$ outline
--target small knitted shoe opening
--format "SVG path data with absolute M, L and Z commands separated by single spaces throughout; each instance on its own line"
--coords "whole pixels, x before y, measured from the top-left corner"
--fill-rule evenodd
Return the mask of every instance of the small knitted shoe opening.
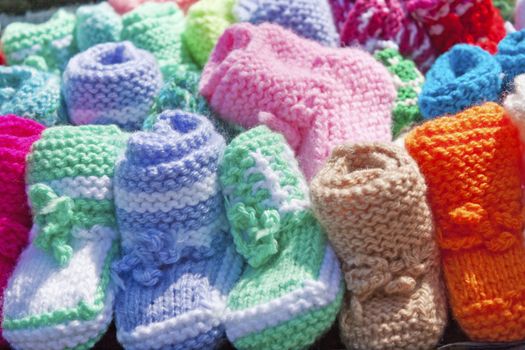
M 104 65 L 108 65 L 121 64 L 133 60 L 133 56 L 129 49 L 128 45 L 123 44 L 115 46 L 114 50 L 108 51 L 101 53 L 100 59 L 100 63 Z
M 453 54 L 449 56 L 450 60 L 449 59 L 450 68 L 456 78 L 458 78 L 464 75 L 470 71 L 478 65 L 479 56 L 473 54 L 470 50 L 466 50 L 456 47 L 454 50 Z
M 177 114 L 175 118 L 170 118 L 170 121 L 172 129 L 182 134 L 189 133 L 193 131 L 198 127 L 199 123 L 198 119 L 191 115 L 180 113 L 182 114 Z
M 340 164 L 342 172 L 348 174 L 355 172 L 366 170 L 385 170 L 398 168 L 400 164 L 394 156 L 390 156 L 386 151 L 382 150 L 378 151 L 375 147 L 360 147 L 356 146 L 354 149 L 354 154 L 347 154 L 339 159 L 339 160 L 344 162 Z

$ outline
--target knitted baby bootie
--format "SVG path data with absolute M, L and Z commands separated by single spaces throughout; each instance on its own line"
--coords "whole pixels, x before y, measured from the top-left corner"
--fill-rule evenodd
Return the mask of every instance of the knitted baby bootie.
M 116 159 L 125 142 L 125 135 L 115 126 L 90 126 L 68 126 L 49 128 L 44 131 L 41 139 L 33 144 L 32 151 L 28 156 L 27 191 L 34 218 L 30 244 L 23 252 L 4 294 L 4 305 L 2 329 L 5 338 L 15 349 L 47 350 L 90 349 L 105 332 L 112 318 L 114 293 L 110 280 L 110 266 L 118 250 L 112 182 Z
M 427 74 L 419 100 L 419 106 L 422 114 L 425 119 L 435 118 L 447 114 L 454 114 L 473 106 L 481 104 L 487 101 L 497 101 L 501 91 L 502 83 L 500 66 L 494 57 L 485 51 L 475 46 L 461 44 L 455 46 L 448 52 L 439 57 Z
M 113 265 L 123 287 L 117 295 L 116 308 L 117 337 L 126 349 L 213 349 L 226 339 L 222 322 L 226 306 L 226 296 L 242 272 L 243 260 L 236 252 L 230 236 L 217 174 L 219 161 L 224 151 L 225 141 L 204 117 L 180 111 L 166 111 L 159 116 L 151 131 L 134 134 L 129 140 L 125 156 L 117 167 L 115 189 L 118 222 L 122 238 L 123 258 Z
M 262 24 L 258 26 L 243 23 L 234 25 L 227 29 L 219 41 L 202 74 L 200 85 L 201 94 L 207 98 L 212 108 L 224 119 L 247 128 L 260 124 L 265 124 L 274 130 L 282 133 L 295 152 L 307 179 L 311 178 L 322 165 L 333 147 L 345 141 L 391 141 L 391 113 L 396 95 L 395 87 L 387 70 L 369 54 L 357 49 L 342 49 L 325 47 L 313 41 L 302 38 L 274 24 Z
M 8 64 L 11 65 L 22 64 L 27 59 L 33 56 L 38 56 L 44 59 L 48 70 L 53 71 L 63 70 L 69 58 L 76 52 L 76 47 L 73 38 L 75 23 L 75 16 L 63 10 L 59 10 L 46 22 L 41 24 L 23 23 L 11 23 L 5 29 L 2 35 L 1 40 Z
M 185 11 L 194 3 L 199 0 L 108 0 L 108 3 L 120 14 L 124 14 L 135 9 L 137 7 L 141 5 L 146 2 L 172 2 L 176 4 L 179 8 Z
M 395 146 L 376 144 L 360 144 L 338 146 L 323 168 L 311 182 L 312 199 L 317 217 L 325 229 L 341 261 L 348 291 L 339 322 L 342 339 L 349 349 L 426 349 L 435 348 L 443 332 L 447 319 L 444 288 L 440 280 L 440 264 L 438 250 L 434 240 L 434 229 L 431 212 L 426 199 L 426 186 L 417 166 L 404 150 Z
M 220 178 L 226 201 L 227 213 L 237 250 L 245 258 L 249 265 L 230 294 L 228 300 L 228 316 L 226 322 L 227 336 L 237 349 L 298 349 L 308 347 L 331 326 L 340 308 L 344 290 L 339 263 L 322 230 L 314 217 L 310 207 L 308 187 L 290 148 L 281 135 L 272 132 L 265 126 L 259 126 L 240 135 L 227 146 L 222 164 Z
M 186 27 L 183 34 L 183 38 L 184 42 L 195 62 L 201 67 L 205 65 L 215 45 L 225 29 L 235 22 L 233 11 L 236 0 L 200 0 L 189 8 L 186 20 Z
M 31 217 L 26 195 L 24 177 L 25 177 L 26 157 L 32 144 L 39 139 L 44 127 L 36 122 L 12 115 L 0 116 L 0 177 L 2 181 L 0 191 L 0 299 L 3 299 L 3 294 L 10 276 L 16 264 L 18 257 L 27 244 L 31 223 Z M 7 344 L 0 334 L 0 346 L 6 346 Z M 0 322 L 2 311 L 2 304 L 0 304 Z
M 258 24 L 266 22 L 274 23 L 291 30 L 300 36 L 317 41 L 325 45 L 332 46 L 338 46 L 339 42 L 339 38 L 327 0 L 297 0 L 293 1 L 285 0 L 238 0 L 233 10 L 237 22 L 249 22 L 253 24 Z
M 496 8 L 500 11 L 500 13 L 504 20 L 508 21 L 512 21 L 514 13 L 515 7 L 517 1 L 515 0 L 493 0 L 493 3 Z
M 73 57 L 68 64 L 63 76 L 63 90 L 70 121 L 74 124 L 115 124 L 126 130 L 136 130 L 140 129 L 151 108 L 155 97 L 162 84 L 162 76 L 155 59 L 149 52 L 136 48 L 131 42 L 124 42 L 99 44 Z
M 0 114 L 13 114 L 32 119 L 46 126 L 51 126 L 66 121 L 65 111 L 61 102 L 60 78 L 54 74 L 39 71 L 33 68 L 25 66 L 0 66 Z
M 185 67 L 188 69 L 196 69 L 187 50 L 182 41 L 182 36 L 185 26 L 185 20 L 182 12 L 177 6 L 172 3 L 145 3 L 123 17 L 123 30 L 121 36 L 122 40 L 129 40 L 137 47 L 151 52 L 157 60 L 163 74 L 164 78 L 168 78 L 172 71 Z
M 421 92 L 421 89 L 424 82 L 424 77 L 417 68 L 413 61 L 403 58 L 396 49 L 388 48 L 375 52 L 374 57 L 384 65 L 389 71 L 397 91 L 397 96 L 392 114 L 392 131 L 394 138 L 398 136 L 404 130 L 408 129 L 422 118 L 418 104 L 418 97 Z
M 452 117 L 445 117 L 432 120 L 413 130 L 406 138 L 406 148 L 418 164 L 428 186 L 428 196 L 436 222 L 436 231 L 451 307 L 455 317 L 461 327 L 470 338 L 477 341 L 512 341 L 525 339 L 525 249 L 523 245 L 523 208 L 521 200 L 520 167 L 520 144 L 517 130 L 501 107 L 494 103 L 487 103 L 481 106 L 474 107 Z
M 410 16 L 401 0 L 330 0 L 332 11 L 336 20 L 339 24 L 341 42 L 348 46 L 359 45 L 371 52 L 380 47 L 382 41 L 394 41 L 403 55 L 414 60 L 420 69 L 425 71 L 430 67 L 436 56 L 429 37 L 423 27 Z
M 498 53 L 494 56 L 501 66 L 502 71 L 504 75 L 504 90 L 512 90 L 511 84 L 516 76 L 525 73 L 525 66 L 522 64 L 525 59 L 525 30 L 521 30 L 513 33 L 509 33 L 498 45 Z
M 96 5 L 87 5 L 79 7 L 76 12 L 77 21 L 75 31 L 75 37 L 77 45 L 81 52 L 100 43 L 113 42 L 119 41 L 122 28 L 122 21 L 120 17 L 106 1 Z

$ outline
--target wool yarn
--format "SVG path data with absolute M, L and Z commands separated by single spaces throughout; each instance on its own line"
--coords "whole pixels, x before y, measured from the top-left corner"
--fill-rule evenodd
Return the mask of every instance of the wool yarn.
M 523 67 L 523 61 L 525 58 L 525 30 L 521 30 L 509 34 L 498 44 L 498 53 L 494 56 L 500 65 L 504 74 L 504 86 L 507 91 L 511 89 L 510 83 L 511 84 L 516 76 L 525 73 L 525 67 Z
M 233 9 L 234 14 L 237 22 L 249 22 L 253 24 L 258 24 L 266 22 L 274 23 L 291 30 L 300 36 L 309 39 L 315 40 L 325 45 L 332 46 L 338 46 L 339 42 L 339 38 L 331 12 L 329 5 L 327 0 L 298 0 L 294 1 L 284 0 L 238 0 Z
M 6 60 L 5 55 L 2 50 L 1 46 L 1 42 L 0 45 L 0 65 L 4 65 L 6 64 Z
M 513 20 L 514 11 L 516 3 L 516 0 L 493 0 L 493 3 L 496 8 L 500 11 L 500 13 L 504 20 L 509 21 Z
M 497 60 L 487 52 L 475 46 L 459 44 L 446 53 L 439 57 L 427 74 L 419 100 L 419 106 L 422 114 L 425 119 L 433 118 L 447 114 L 454 114 L 473 106 L 488 101 L 497 101 L 501 92 L 502 82 L 501 76 L 502 70 Z
M 13 114 L 32 119 L 46 126 L 50 126 L 66 121 L 66 116 L 61 101 L 60 92 L 61 94 L 60 80 L 59 76 L 47 72 L 43 72 L 33 68 L 25 66 L 0 66 L 0 114 Z
M 431 211 L 426 199 L 426 188 L 424 180 L 415 163 L 404 150 L 392 145 L 364 143 L 338 146 L 311 184 L 311 195 L 315 213 L 326 232 L 343 266 L 348 294 L 339 318 L 340 329 L 343 341 L 349 349 L 426 349 L 435 348 L 444 330 L 447 318 L 444 288 L 440 280 L 440 263 L 437 245 L 434 240 L 434 228 Z
M 122 21 L 120 17 L 106 1 L 101 4 L 80 6 L 77 10 L 76 15 L 77 21 L 75 29 L 75 37 L 77 45 L 81 52 L 97 44 L 108 42 L 114 42 L 119 41 L 122 28 Z
M 429 37 L 422 25 L 415 21 L 405 7 L 402 0 L 330 0 L 332 11 L 339 28 L 341 42 L 346 45 L 359 45 L 371 52 L 381 47 L 382 41 L 393 41 L 397 44 L 401 54 L 415 61 L 419 68 L 426 71 L 437 57 Z
M 137 47 L 151 52 L 157 60 L 163 74 L 164 78 L 168 78 L 173 70 L 177 70 L 184 66 L 188 69 L 195 69 L 195 67 L 181 37 L 185 27 L 185 20 L 182 12 L 174 3 L 158 3 L 150 2 L 142 5 L 123 16 L 123 28 L 121 36 L 122 40 L 129 40 Z
M 375 52 L 374 57 L 384 65 L 389 71 L 397 91 L 397 96 L 392 114 L 392 132 L 395 139 L 402 131 L 409 128 L 422 118 L 418 104 L 418 97 L 421 92 L 422 86 L 424 82 L 424 76 L 417 68 L 413 61 L 403 58 L 396 49 L 388 48 Z
M 124 42 L 99 44 L 73 57 L 68 64 L 63 76 L 63 90 L 70 121 L 75 125 L 88 124 L 115 124 L 126 130 L 138 130 L 147 116 L 157 93 L 162 85 L 162 76 L 155 59 L 149 52 L 137 48 L 129 41 Z
M 499 12 L 494 6 L 491 0 L 405 0 L 407 8 L 412 14 L 425 28 L 430 36 L 433 46 L 438 53 L 443 53 L 456 44 L 463 43 L 477 45 L 493 54 L 497 52 L 497 45 L 506 33 L 504 26 L 504 21 Z
M 525 73 L 516 77 L 513 83 L 514 90 L 505 98 L 504 103 L 505 108 L 515 126 L 518 128 L 522 149 L 525 145 Z M 525 153 L 522 152 L 522 183 L 525 183 Z
M 9 24 L 4 30 L 1 39 L 8 64 L 13 65 L 22 64 L 26 59 L 30 59 L 35 56 L 42 57 L 46 64 L 46 68 L 51 71 L 55 71 L 62 70 L 71 56 L 76 52 L 76 46 L 73 39 L 74 29 L 76 20 L 74 15 L 62 10 L 58 10 L 48 21 L 40 24 L 24 23 L 17 22 Z
M 451 307 L 456 319 L 469 338 L 476 341 L 515 341 L 525 339 L 525 248 L 523 244 L 523 226 L 520 175 L 520 150 L 518 131 L 502 107 L 494 103 L 486 103 L 469 109 L 454 116 L 435 119 L 415 128 L 406 138 L 406 148 L 418 164 L 428 186 L 428 197 L 436 222 L 436 235 L 442 258 L 443 269 Z
M 201 0 L 189 7 L 186 20 L 186 26 L 183 35 L 183 39 L 194 61 L 201 67 L 205 65 L 215 45 L 225 29 L 235 22 L 233 12 L 233 8 L 237 0 Z
M 176 4 L 179 8 L 185 11 L 194 3 L 199 0 L 108 0 L 108 3 L 120 14 L 124 14 L 135 9 L 137 7 L 141 5 L 146 2 L 152 2 L 150 1 L 159 2 L 172 2 Z
M 0 186 L 0 299 L 3 299 L 3 294 L 9 278 L 16 264 L 19 255 L 27 244 L 31 221 L 30 209 L 28 207 L 24 181 L 26 164 L 25 159 L 33 142 L 39 139 L 44 127 L 36 122 L 12 115 L 0 116 L 0 177 L 3 181 Z M 2 337 L 0 328 L 0 346 L 7 346 L 6 342 Z M 2 304 L 0 304 L 0 322 L 2 315 Z
M 228 297 L 228 314 L 225 325 L 228 338 L 237 349 L 258 349 L 273 350 L 306 348 L 330 328 L 340 308 L 344 289 L 339 263 L 322 230 L 312 213 L 308 187 L 291 150 L 282 135 L 272 132 L 265 126 L 259 126 L 242 133 L 227 146 L 220 168 L 220 179 L 225 199 L 227 213 L 237 251 L 247 260 L 248 266 Z
M 203 71 L 200 84 L 200 92 L 209 102 L 212 108 L 225 120 L 249 128 L 259 124 L 265 124 L 275 131 L 281 132 L 296 153 L 306 177 L 310 179 L 322 165 L 333 147 L 347 140 L 358 141 L 391 141 L 391 113 L 396 94 L 393 82 L 387 70 L 369 54 L 358 49 L 340 49 L 325 47 L 315 42 L 300 37 L 274 24 L 263 24 L 256 26 L 246 23 L 232 25 L 224 32 Z
M 15 349 L 47 350 L 90 349 L 105 332 L 112 318 L 114 293 L 110 280 L 110 265 L 118 250 L 113 198 L 113 174 L 117 157 L 124 144 L 126 137 L 116 126 L 88 126 L 64 126 L 45 129 L 40 140 L 33 144 L 31 152 L 27 158 L 27 190 L 34 221 L 29 245 L 22 253 L 5 291 L 2 329 L 4 337 Z
M 525 1 L 523 0 L 517 0 L 515 9 L 514 14 L 514 25 L 517 30 L 521 30 L 521 29 L 525 28 Z
M 122 281 L 123 289 L 119 291 L 116 301 L 117 337 L 126 349 L 213 349 L 225 340 L 223 321 L 228 293 L 240 275 L 244 261 L 236 252 L 230 235 L 218 178 L 218 168 L 225 146 L 224 140 L 205 117 L 180 111 L 164 111 L 157 119 L 151 131 L 136 133 L 130 137 L 125 155 L 116 168 L 115 197 L 119 227 L 122 237 L 123 257 L 114 266 Z

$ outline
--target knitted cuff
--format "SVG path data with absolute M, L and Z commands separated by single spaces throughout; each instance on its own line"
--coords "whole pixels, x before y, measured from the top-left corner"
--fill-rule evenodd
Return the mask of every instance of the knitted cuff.
M 515 77 L 525 72 L 525 67 L 522 62 L 525 58 L 525 31 L 518 31 L 509 34 L 498 44 L 498 53 L 494 56 L 501 66 L 504 77 L 504 86 L 505 90 L 510 90 L 512 89 L 511 85 Z
M 101 43 L 120 41 L 120 36 L 122 28 L 122 22 L 120 16 L 116 14 L 112 7 L 108 3 L 104 2 L 96 5 L 88 5 L 79 7 L 76 12 L 77 20 L 75 31 L 75 37 L 77 45 L 81 52 L 91 47 Z
M 468 45 L 457 45 L 439 58 L 426 75 L 426 80 L 419 98 L 419 107 L 424 118 L 429 119 L 448 114 L 453 114 L 487 101 L 497 101 L 500 93 L 502 84 L 501 75 L 501 67 L 493 56 L 480 48 Z
M 150 53 L 136 48 L 129 41 L 120 43 L 108 43 L 95 46 L 77 55 L 70 60 L 63 76 L 63 85 L 64 97 L 68 110 L 69 118 L 73 124 L 116 124 L 126 130 L 139 130 L 152 105 L 155 97 L 162 84 L 162 77 L 155 59 Z

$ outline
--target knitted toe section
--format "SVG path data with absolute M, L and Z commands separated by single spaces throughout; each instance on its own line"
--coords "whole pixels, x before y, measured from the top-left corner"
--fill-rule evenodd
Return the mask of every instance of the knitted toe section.
M 77 125 L 86 124 L 115 124 L 126 130 L 136 130 L 140 129 L 149 112 L 155 97 L 162 84 L 162 77 L 155 58 L 149 52 L 136 48 L 132 43 L 127 42 L 99 44 L 77 55 L 70 60 L 63 76 L 63 93 L 71 122 Z
M 424 118 L 428 119 L 450 114 L 454 114 L 473 106 L 489 101 L 498 101 L 502 84 L 500 66 L 494 57 L 485 51 L 477 47 L 462 44 L 454 46 L 451 50 L 439 57 L 428 73 L 419 98 L 419 107 Z
M 77 21 L 75 29 L 75 37 L 77 45 L 81 52 L 97 44 L 103 43 L 120 41 L 120 36 L 122 28 L 122 22 L 121 18 L 107 2 L 95 5 L 88 5 L 79 7 L 76 13 Z

